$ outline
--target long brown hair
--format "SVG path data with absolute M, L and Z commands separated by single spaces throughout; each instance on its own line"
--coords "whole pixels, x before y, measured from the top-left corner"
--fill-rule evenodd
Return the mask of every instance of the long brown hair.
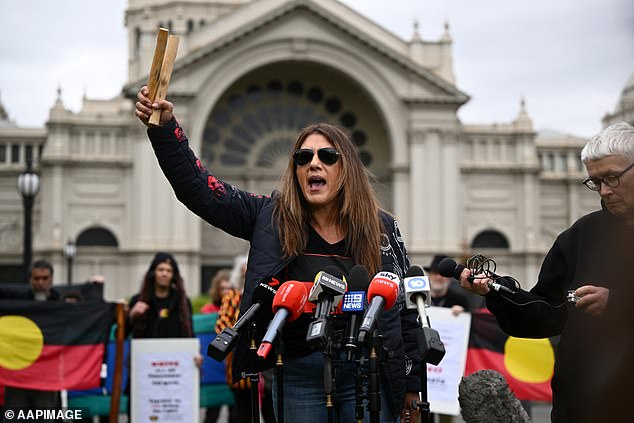
M 381 224 L 379 218 L 379 202 L 369 180 L 368 174 L 357 154 L 356 148 L 344 130 L 337 126 L 322 122 L 305 127 L 297 137 L 292 152 L 298 150 L 309 135 L 320 134 L 328 140 L 340 154 L 341 170 L 337 199 L 339 213 L 337 225 L 346 232 L 346 248 L 357 264 L 364 264 L 372 274 L 380 269 L 381 257 L 380 250 Z M 274 215 L 279 228 L 283 254 L 288 257 L 300 254 L 308 242 L 308 226 L 311 218 L 309 206 L 303 195 L 296 174 L 296 166 L 291 158 L 281 181 L 281 194 L 276 201 Z

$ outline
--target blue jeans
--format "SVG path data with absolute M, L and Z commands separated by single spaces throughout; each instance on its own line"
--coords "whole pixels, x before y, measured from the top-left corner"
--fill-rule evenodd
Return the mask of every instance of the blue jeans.
M 283 381 L 284 399 L 284 421 L 288 423 L 301 422 L 324 423 L 328 421 L 328 415 L 325 403 L 326 399 L 324 391 L 324 359 L 322 351 L 316 351 L 306 357 L 289 359 L 284 361 Z M 348 423 L 355 422 L 355 375 L 356 363 L 345 359 L 345 353 L 339 353 L 335 355 L 338 362 L 333 364 L 334 383 L 333 387 L 334 423 Z M 398 420 L 393 415 L 383 386 L 381 386 L 381 404 L 380 419 L 381 423 L 394 423 Z M 273 398 L 276 415 L 277 411 L 277 374 L 273 381 Z M 369 422 L 369 415 L 366 398 L 364 402 L 364 422 Z M 365 385 L 364 392 L 368 389 Z

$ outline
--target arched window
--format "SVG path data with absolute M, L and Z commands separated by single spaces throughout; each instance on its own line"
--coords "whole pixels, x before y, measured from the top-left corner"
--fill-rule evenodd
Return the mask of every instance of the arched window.
M 480 249 L 509 249 L 510 245 L 506 237 L 501 233 L 497 231 L 493 230 L 486 230 L 479 233 L 474 239 L 471 244 L 471 248 L 475 250 Z
M 77 238 L 76 243 L 77 246 L 95 246 L 118 247 L 118 242 L 115 236 L 108 230 L 104 228 L 100 227 L 91 227 L 81 232 Z

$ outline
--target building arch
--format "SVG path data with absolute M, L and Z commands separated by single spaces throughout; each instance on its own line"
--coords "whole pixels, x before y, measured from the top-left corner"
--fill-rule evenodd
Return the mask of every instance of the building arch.
M 510 250 L 510 244 L 507 237 L 501 232 L 494 229 L 487 229 L 481 231 L 475 235 L 471 243 L 471 250 L 494 249 L 499 249 Z
M 407 163 L 407 148 L 406 133 L 402 128 L 407 128 L 407 115 L 405 107 L 396 93 L 396 88 L 383 76 L 384 72 L 359 52 L 320 40 L 311 40 L 311 48 L 301 53 L 288 49 L 288 39 L 261 44 L 254 44 L 235 49 L 222 60 L 197 89 L 199 93 L 195 98 L 191 108 L 192 124 L 192 137 L 195 142 L 202 139 L 207 119 L 222 96 L 243 77 L 259 70 L 282 63 L 303 64 L 310 64 L 333 70 L 353 81 L 357 92 L 368 101 L 369 106 L 376 109 L 381 124 L 385 129 L 391 163 Z
M 100 226 L 93 226 L 83 230 L 77 237 L 75 243 L 79 247 L 114 247 L 118 249 L 119 243 L 115 235 L 109 230 Z

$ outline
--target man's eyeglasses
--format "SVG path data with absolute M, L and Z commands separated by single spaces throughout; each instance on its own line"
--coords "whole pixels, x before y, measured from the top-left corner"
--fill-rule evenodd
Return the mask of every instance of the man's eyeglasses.
M 317 152 L 318 157 L 321 162 L 327 165 L 333 165 L 338 161 L 340 154 L 335 148 L 319 148 Z M 293 158 L 294 162 L 297 166 L 303 166 L 311 162 L 315 153 L 313 149 L 299 149 L 293 154 Z
M 621 172 L 616 174 L 608 175 L 602 178 L 588 178 L 582 182 L 587 188 L 593 191 L 600 191 L 602 183 L 603 184 L 611 188 L 615 188 L 619 185 L 621 177 L 627 172 L 634 167 L 634 163 L 633 163 Z

